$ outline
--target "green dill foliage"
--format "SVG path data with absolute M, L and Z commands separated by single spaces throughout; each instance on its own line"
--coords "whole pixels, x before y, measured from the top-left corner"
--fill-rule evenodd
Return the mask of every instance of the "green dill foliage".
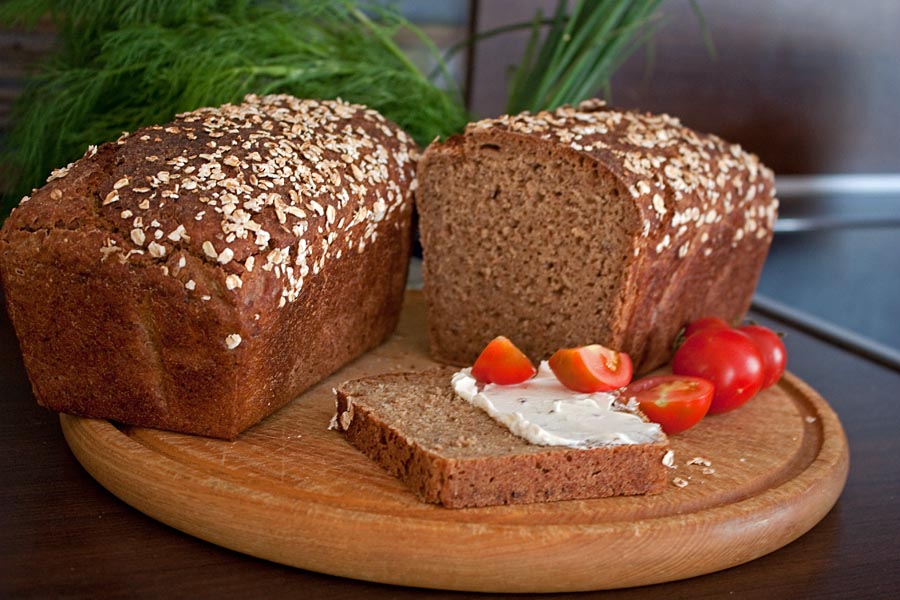
M 564 104 L 574 104 L 592 96 L 600 90 L 609 91 L 609 82 L 614 72 L 635 49 L 653 33 L 652 18 L 662 0 L 579 0 L 570 14 L 567 0 L 559 0 L 553 15 L 547 20 L 539 10 L 531 25 L 531 34 L 521 61 L 514 71 L 507 98 L 507 112 L 536 111 L 555 108 Z
M 123 132 L 171 120 L 176 113 L 238 101 L 246 94 L 288 93 L 300 97 L 327 99 L 336 97 L 374 107 L 423 144 L 461 129 L 467 118 L 457 91 L 438 88 L 410 62 L 393 40 L 400 27 L 413 30 L 443 64 L 437 50 L 425 36 L 395 12 L 378 4 L 344 0 L 10 0 L 0 7 L 0 23 L 30 25 L 49 14 L 59 34 L 59 47 L 29 82 L 13 113 L 14 128 L 7 142 L 10 160 L 19 178 L 13 190 L 14 198 L 39 185 L 51 170 L 81 156 L 87 146 L 115 139 Z

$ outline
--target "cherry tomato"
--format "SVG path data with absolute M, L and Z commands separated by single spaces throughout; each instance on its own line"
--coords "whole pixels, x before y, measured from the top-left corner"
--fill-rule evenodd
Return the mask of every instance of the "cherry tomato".
M 688 323 L 684 329 L 683 336 L 685 339 L 698 331 L 705 329 L 726 329 L 731 328 L 730 324 L 722 318 L 714 316 L 707 316 Z
M 562 349 L 553 354 L 547 363 L 561 383 L 570 389 L 584 393 L 589 393 L 613 390 L 627 385 L 631 380 L 633 369 L 632 361 L 627 354 L 615 351 L 600 345 L 595 344 L 576 348 Z
M 489 343 L 481 353 L 475 362 L 471 370 L 472 376 L 478 381 L 484 383 L 494 383 L 502 385 L 509 385 L 523 382 L 535 375 L 536 369 L 526 355 L 520 350 L 507 338 L 503 336 L 498 336 Z
M 786 363 L 786 349 L 779 335 L 770 329 L 759 325 L 745 325 L 737 329 L 750 337 L 762 357 L 764 374 L 762 388 L 764 389 L 773 385 L 779 380 L 785 371 Z
M 753 341 L 745 334 L 735 329 L 704 329 L 689 336 L 673 356 L 672 369 L 674 374 L 699 377 L 711 381 L 716 388 L 708 414 L 727 412 L 739 407 L 755 395 L 762 387 L 764 371 L 762 358 Z
M 714 393 L 714 386 L 710 381 L 696 377 L 676 375 L 663 375 L 642 378 L 629 384 L 625 389 L 622 398 L 627 399 L 634 398 L 639 404 L 641 409 L 651 421 L 659 423 L 666 434 L 675 434 L 686 430 L 698 423 L 708 412 Z

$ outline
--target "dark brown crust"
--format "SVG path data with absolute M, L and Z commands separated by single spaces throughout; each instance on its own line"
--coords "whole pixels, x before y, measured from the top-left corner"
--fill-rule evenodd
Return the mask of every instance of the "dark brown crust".
M 545 357 L 560 347 L 599 343 L 630 353 L 638 372 L 648 371 L 668 361 L 677 332 L 690 320 L 710 314 L 737 321 L 747 311 L 770 244 L 777 210 L 772 173 L 753 156 L 714 136 L 695 133 L 668 116 L 640 114 L 606 107 L 596 102 L 543 114 L 506 117 L 470 124 L 465 134 L 429 146 L 419 164 L 417 199 L 425 260 L 423 271 L 433 357 L 449 364 L 471 364 L 490 337 L 506 334 L 534 359 Z M 615 289 L 614 299 L 578 317 L 578 331 L 554 335 L 549 312 L 523 319 L 534 299 L 525 299 L 542 267 L 529 260 L 540 248 L 505 246 L 503 232 L 492 232 L 498 243 L 475 249 L 481 233 L 465 224 L 446 222 L 447 203 L 464 203 L 492 223 L 490 197 L 468 198 L 440 192 L 449 176 L 446 165 L 470 162 L 481 168 L 479 153 L 484 146 L 515 147 L 514 154 L 551 168 L 596 172 L 596 180 L 616 189 L 622 204 L 620 230 L 630 241 L 620 252 L 617 282 L 605 281 L 601 284 Z M 518 270 L 522 287 L 497 288 L 497 277 L 479 278 L 479 273 L 464 281 L 444 281 L 444 261 L 460 261 L 451 249 L 462 246 L 492 272 Z M 481 324 L 467 329 L 464 313 L 481 314 L 500 304 L 511 317 L 494 331 Z M 515 220 L 520 226 L 583 228 L 593 235 L 586 223 L 567 221 L 560 206 L 558 223 L 536 223 L 524 205 Z M 558 300 L 563 306 L 579 298 L 591 305 L 588 290 L 570 290 Z M 464 304 L 445 295 L 454 286 L 469 299 Z M 567 243 L 559 252 L 579 253 L 576 242 Z M 596 331 L 606 332 L 601 340 L 594 336 Z
M 414 145 L 397 128 L 372 112 L 339 103 L 315 103 L 286 97 L 251 98 L 239 107 L 208 108 L 181 116 L 173 124 L 145 129 L 91 152 L 35 192 L 7 220 L 0 235 L 0 275 L 11 320 L 14 324 L 37 402 L 58 411 L 130 424 L 231 439 L 347 362 L 378 344 L 395 328 L 403 297 L 409 248 Z M 340 184 L 314 182 L 300 175 L 304 165 L 315 170 L 317 160 L 305 160 L 298 140 L 282 164 L 295 169 L 296 179 L 270 177 L 263 184 L 267 152 L 281 152 L 291 138 L 278 135 L 280 128 L 300 127 L 300 136 L 315 133 L 340 138 L 340 132 L 307 132 L 293 121 L 301 115 L 314 120 L 316 111 L 337 115 L 336 124 L 353 126 L 352 143 L 362 139 L 371 145 L 353 163 L 335 158 L 325 173 L 339 171 Z M 187 168 L 217 162 L 226 175 L 245 186 L 245 197 L 281 194 L 246 210 L 269 237 L 227 235 L 222 189 L 200 178 L 197 189 L 183 183 L 189 179 Z M 383 150 L 386 177 L 361 188 L 356 177 L 361 165 L 367 175 L 371 169 L 363 161 L 377 147 Z M 298 244 L 316 248 L 309 253 L 305 285 L 291 287 L 286 266 L 300 273 Z M 345 226 L 363 206 L 370 217 L 375 208 L 382 208 L 378 221 L 362 218 L 355 230 Z M 210 241 L 219 253 L 229 249 L 231 261 L 204 251 L 204 242 Z M 235 121 L 246 119 L 246 128 L 220 125 L 225 115 Z M 285 206 L 302 208 L 303 219 L 282 212 Z M 158 240 L 165 250 L 148 253 L 148 240 Z M 141 217 L 146 239 L 140 240 L 133 218 Z M 154 177 L 167 168 L 169 186 Z M 309 208 L 313 199 L 323 208 L 322 215 Z M 230 148 L 216 159 L 213 148 Z M 330 249 L 322 241 L 335 231 Z M 339 193 L 348 192 L 349 203 L 339 201 Z M 388 193 L 394 201 L 387 209 L 383 203 Z M 167 237 L 181 225 L 183 234 Z M 181 188 L 173 192 L 172 182 L 181 181 Z M 114 191 L 117 200 L 103 204 Z M 331 149 L 318 154 L 329 160 Z M 167 235 L 153 237 L 154 228 Z
M 393 373 L 346 382 L 338 387 L 335 428 L 343 433 L 352 445 L 406 484 L 423 500 L 450 508 L 476 507 L 658 493 L 667 486 L 667 469 L 661 462 L 668 448 L 667 442 L 586 449 L 536 446 L 514 436 L 480 410 L 456 398 L 450 383 L 451 368 L 419 373 Z M 452 453 L 421 436 L 415 418 L 391 423 L 379 411 L 376 395 L 392 396 L 398 402 L 408 405 L 408 414 L 415 415 L 417 403 L 424 402 L 423 397 L 402 397 L 411 383 L 422 391 L 441 388 L 441 402 L 446 403 L 448 424 L 462 412 L 472 412 L 477 424 L 458 434 L 465 437 L 468 453 Z M 484 451 L 486 438 L 510 437 L 509 447 L 502 452 Z

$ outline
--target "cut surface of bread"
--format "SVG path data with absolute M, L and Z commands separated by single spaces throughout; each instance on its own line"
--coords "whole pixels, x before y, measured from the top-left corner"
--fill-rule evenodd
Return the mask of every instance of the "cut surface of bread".
M 432 354 L 436 360 L 457 365 L 471 364 L 485 345 L 498 334 L 509 337 L 535 362 L 561 348 L 597 343 L 629 353 L 638 372 L 646 372 L 668 361 L 677 332 L 690 320 L 711 314 L 735 321 L 747 311 L 770 243 L 777 209 L 771 174 L 756 157 L 716 137 L 693 132 L 671 117 L 622 111 L 594 102 L 547 112 L 502 117 L 469 124 L 464 134 L 430 145 L 419 164 L 416 198 L 424 257 L 423 272 Z
M 337 388 L 337 406 L 333 427 L 342 432 L 353 446 L 408 485 L 422 500 L 452 508 L 475 507 L 657 493 L 666 486 L 667 468 L 661 463 L 669 445 L 664 438 L 657 443 L 612 445 L 587 449 L 534 445 L 515 435 L 484 412 L 456 395 L 450 382 L 455 369 L 447 368 L 415 373 L 395 373 L 372 376 L 345 382 Z

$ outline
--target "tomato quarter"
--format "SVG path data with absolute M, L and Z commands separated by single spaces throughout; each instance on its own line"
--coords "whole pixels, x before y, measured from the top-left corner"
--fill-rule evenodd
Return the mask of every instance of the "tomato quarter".
M 787 358 L 786 349 L 779 335 L 770 329 L 759 325 L 747 325 L 738 328 L 738 330 L 750 337 L 760 353 L 763 363 L 764 374 L 763 389 L 776 384 L 785 371 Z
M 715 390 L 709 413 L 714 414 L 730 411 L 742 405 L 756 394 L 763 385 L 764 369 L 762 357 L 750 337 L 734 329 L 703 329 L 689 336 L 675 354 L 672 363 L 672 372 L 678 375 L 688 375 L 706 379 L 713 383 Z
M 666 434 L 675 434 L 687 430 L 699 422 L 708 412 L 714 393 L 714 385 L 709 381 L 701 378 L 677 375 L 663 375 L 643 378 L 628 385 L 623 392 L 623 398 L 628 399 L 634 398 L 639 404 L 641 409 L 650 420 L 660 424 Z
M 595 344 L 581 347 L 558 350 L 548 361 L 549 366 L 561 383 L 574 391 L 585 393 L 608 391 L 625 386 L 631 381 L 633 370 L 632 361 L 628 355 L 605 347 L 601 345 Z
M 520 350 L 507 338 L 503 336 L 498 336 L 489 343 L 481 353 L 475 362 L 471 370 L 471 375 L 478 381 L 484 383 L 494 383 L 502 385 L 509 385 L 523 382 L 535 375 L 536 369 L 526 355 Z

